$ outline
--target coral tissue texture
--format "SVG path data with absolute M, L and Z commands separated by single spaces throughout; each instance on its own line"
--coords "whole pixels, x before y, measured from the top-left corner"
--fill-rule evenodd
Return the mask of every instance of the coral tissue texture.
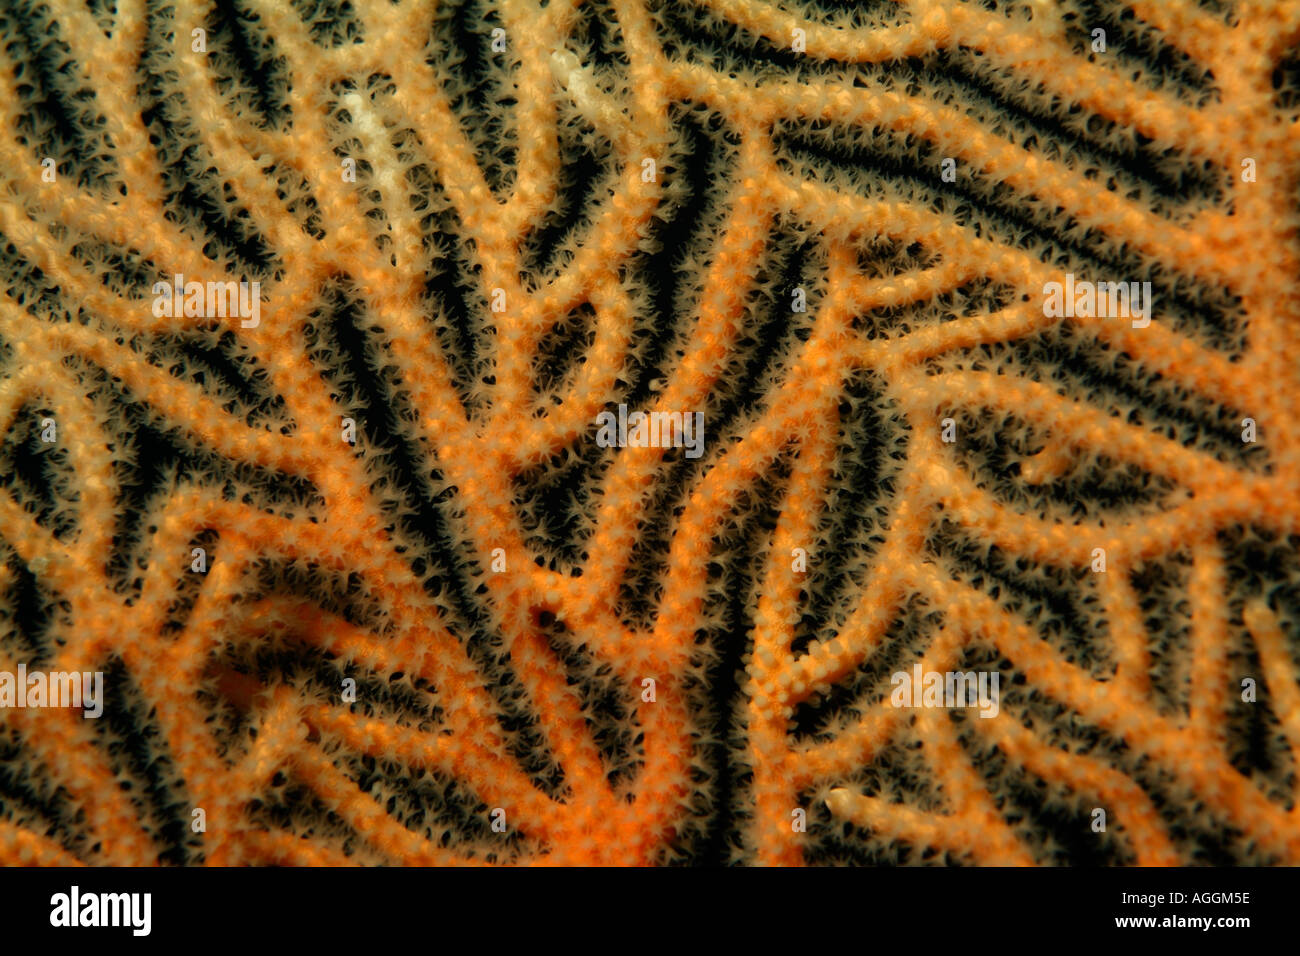
M 418 2 L 3 0 L 0 19 L 0 853 L 6 863 L 172 864 L 751 863 L 1300 863 L 1300 561 L 1300 239 L 1300 2 L 1151 0 L 816 2 L 757 0 Z M 69 706 L 18 705 L 16 675 L 102 674 L 102 699 Z M 922 694 L 900 706 L 897 675 L 972 674 L 999 691 L 980 706 Z

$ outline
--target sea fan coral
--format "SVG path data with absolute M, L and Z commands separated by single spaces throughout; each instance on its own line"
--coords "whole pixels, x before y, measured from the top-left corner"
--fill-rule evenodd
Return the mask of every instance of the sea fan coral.
M 61 2 L 11 2 L 0 13 L 0 475 L 0 673 L 54 675 L 103 675 L 102 700 L 23 707 L 0 690 L 0 857 L 11 863 L 348 863 L 1299 862 L 1300 436 L 1290 402 L 1300 386 L 1300 2 L 1155 0 L 1049 2 L 702 0 Z

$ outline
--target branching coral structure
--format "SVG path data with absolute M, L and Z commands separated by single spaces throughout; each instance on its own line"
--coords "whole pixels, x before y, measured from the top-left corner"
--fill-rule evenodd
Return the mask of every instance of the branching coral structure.
M 35 864 L 1300 863 L 1300 426 L 1300 2 L 726 0 L 14 2 L 0 11 L 0 860 Z

